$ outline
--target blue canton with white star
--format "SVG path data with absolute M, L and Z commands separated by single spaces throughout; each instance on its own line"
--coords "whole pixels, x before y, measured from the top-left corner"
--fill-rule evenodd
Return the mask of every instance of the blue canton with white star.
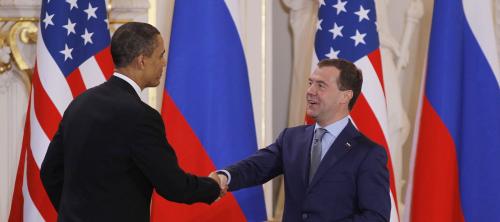
M 320 7 L 318 13 L 317 31 L 315 37 L 315 46 L 316 54 L 319 60 L 327 58 L 343 58 L 354 62 L 379 48 L 379 42 L 376 23 L 376 19 L 375 4 L 373 0 L 320 0 Z
M 95 1 L 83 0 L 43 0 L 40 18 L 40 28 L 45 45 L 53 58 L 65 76 L 67 76 L 85 61 L 108 46 L 110 42 L 110 36 L 108 28 L 107 14 L 104 0 Z

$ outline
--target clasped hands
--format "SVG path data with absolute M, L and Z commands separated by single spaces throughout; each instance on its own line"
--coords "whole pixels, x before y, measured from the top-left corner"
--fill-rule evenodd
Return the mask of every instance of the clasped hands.
M 225 175 L 221 174 L 219 174 L 215 171 L 214 171 L 209 174 L 209 177 L 213 179 L 219 184 L 220 190 L 220 194 L 216 201 L 218 200 L 226 194 L 228 189 L 228 185 L 227 183 L 228 179 Z

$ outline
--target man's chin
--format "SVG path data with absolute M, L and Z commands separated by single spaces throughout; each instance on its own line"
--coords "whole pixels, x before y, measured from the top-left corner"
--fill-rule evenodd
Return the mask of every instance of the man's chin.
M 308 110 L 306 110 L 306 115 L 309 117 L 314 119 L 314 118 L 318 115 L 312 111 Z
M 154 82 L 153 82 L 147 85 L 146 87 L 155 87 L 159 85 L 160 81 L 156 81 Z

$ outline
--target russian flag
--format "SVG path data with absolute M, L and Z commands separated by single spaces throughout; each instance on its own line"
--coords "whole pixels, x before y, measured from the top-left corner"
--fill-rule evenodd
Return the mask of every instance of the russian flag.
M 464 221 L 500 221 L 500 79 L 498 54 L 494 37 L 493 20 L 493 1 L 456 0 L 435 1 L 428 57 L 427 73 L 421 105 L 420 124 L 414 153 L 413 172 L 413 181 L 410 180 L 408 207 L 411 211 L 407 218 L 414 222 L 425 221 L 453 222 Z
M 192 0 L 175 1 L 166 76 L 165 91 L 163 96 L 162 113 L 168 140 L 175 150 L 181 167 L 187 171 L 199 175 L 207 175 L 212 171 L 223 167 L 245 158 L 257 150 L 256 137 L 247 69 L 244 53 L 237 29 L 228 8 L 223 0 L 198 1 Z M 226 194 L 221 200 L 209 206 L 202 204 L 188 205 L 172 203 L 155 196 L 152 205 L 152 221 L 266 221 L 266 216 L 263 191 L 261 186 Z

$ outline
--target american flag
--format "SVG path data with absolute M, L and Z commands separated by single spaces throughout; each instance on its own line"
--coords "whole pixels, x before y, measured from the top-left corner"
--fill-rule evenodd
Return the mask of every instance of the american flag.
M 390 191 L 392 205 L 391 210 L 391 221 L 399 221 L 398 216 L 395 184 L 391 158 L 387 140 L 388 136 L 388 126 L 386 105 L 383 76 L 380 53 L 375 6 L 375 2 L 371 0 L 320 0 L 317 20 L 313 60 L 313 67 L 316 67 L 317 61 L 326 58 L 342 58 L 353 62 L 363 71 L 363 81 L 362 92 L 357 101 L 351 113 L 351 116 L 358 129 L 371 139 L 385 148 L 389 156 L 389 160 L 387 164 L 390 174 Z
M 32 88 L 26 118 L 23 141 L 17 174 L 9 221 L 56 221 L 57 213 L 52 205 L 40 180 L 39 170 L 50 142 L 57 129 L 63 114 L 68 105 L 74 98 L 87 89 L 103 82 L 111 76 L 114 68 L 109 48 L 110 39 L 106 9 L 104 0 L 93 1 L 85 0 L 73 0 L 59 1 L 43 0 L 41 10 L 36 51 L 37 60 L 32 81 Z

